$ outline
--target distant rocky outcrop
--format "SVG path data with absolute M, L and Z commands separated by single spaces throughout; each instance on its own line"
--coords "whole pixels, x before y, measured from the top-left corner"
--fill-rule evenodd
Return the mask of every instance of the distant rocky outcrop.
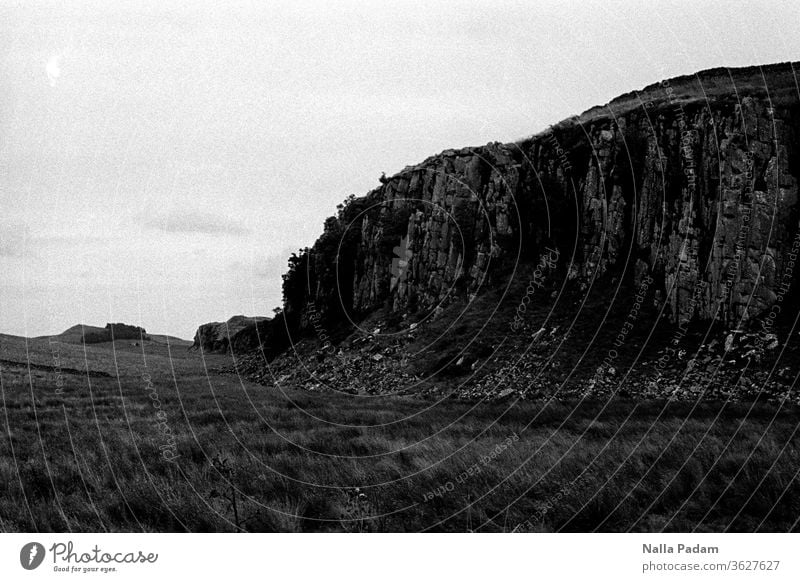
M 107 323 L 104 329 L 94 328 L 84 329 L 82 333 L 82 342 L 87 344 L 108 342 L 118 340 L 147 340 L 149 339 L 144 328 L 122 323 Z
M 43 336 L 53 338 L 65 343 L 90 344 L 110 342 L 116 340 L 129 340 L 146 341 L 150 339 L 145 329 L 141 327 L 122 323 L 107 323 L 105 327 L 96 326 L 81 324 L 74 325 L 60 334 L 53 336 Z
M 232 316 L 227 322 L 212 322 L 201 325 L 196 332 L 192 349 L 199 349 L 206 353 L 224 353 L 231 351 L 240 353 L 251 350 L 259 346 L 258 325 L 270 320 L 266 317 L 260 316 L 249 317 L 242 315 Z

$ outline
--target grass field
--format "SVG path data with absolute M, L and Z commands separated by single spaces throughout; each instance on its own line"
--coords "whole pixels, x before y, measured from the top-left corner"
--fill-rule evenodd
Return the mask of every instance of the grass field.
M 231 363 L 225 356 L 208 357 L 164 342 L 85 346 L 1 336 L 0 531 L 487 531 L 784 531 L 797 529 L 799 514 L 797 410 L 772 404 L 608 401 L 473 403 L 291 391 L 257 385 L 215 371 Z M 162 454 L 167 425 L 178 456 L 170 461 Z

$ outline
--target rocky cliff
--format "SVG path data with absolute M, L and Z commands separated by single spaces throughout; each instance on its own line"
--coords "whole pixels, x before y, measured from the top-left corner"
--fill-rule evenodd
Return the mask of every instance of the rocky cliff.
M 204 324 L 199 327 L 195 335 L 192 349 L 200 349 L 205 353 L 224 353 L 230 351 L 240 353 L 257 348 L 258 340 L 255 333 L 257 325 L 269 319 L 265 317 L 249 317 L 242 315 L 232 316 L 227 322 L 213 322 Z
M 742 333 L 756 321 L 776 320 L 776 309 L 795 301 L 795 261 L 800 244 L 797 207 L 800 143 L 800 100 L 792 63 L 742 69 L 717 69 L 658 83 L 562 122 L 529 139 L 516 143 L 448 150 L 386 178 L 366 197 L 349 199 L 326 224 L 324 233 L 314 246 L 292 257 L 284 285 L 286 325 L 300 338 L 343 326 L 365 332 L 363 322 L 380 309 L 386 321 L 450 317 L 455 326 L 474 300 L 491 289 L 507 292 L 522 278 L 528 286 L 520 305 L 502 300 L 471 316 L 486 324 L 513 312 L 518 323 L 537 301 L 553 314 L 573 312 L 595 291 L 605 296 L 607 317 L 615 300 L 625 306 L 616 322 L 605 317 L 603 325 L 617 329 L 636 306 L 634 321 L 666 319 L 680 331 L 699 324 Z

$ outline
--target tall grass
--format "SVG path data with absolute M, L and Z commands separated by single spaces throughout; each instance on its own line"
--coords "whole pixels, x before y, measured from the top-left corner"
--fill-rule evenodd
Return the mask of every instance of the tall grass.
M 368 398 L 339 394 L 286 391 L 247 383 L 234 376 L 213 373 L 223 359 L 204 361 L 196 354 L 93 352 L 84 358 L 81 348 L 64 348 L 71 365 L 115 371 L 114 377 L 97 378 L 65 373 L 62 393 L 54 392 L 54 372 L 28 371 L 27 366 L 3 364 L 0 457 L 0 529 L 7 531 L 577 531 L 794 530 L 799 516 L 797 410 L 770 404 L 736 404 L 614 400 L 610 402 L 500 402 L 476 404 L 452 400 L 435 402 L 396 397 Z M 180 454 L 174 463 L 163 459 L 155 408 L 140 376 L 145 361 Z M 5 361 L 18 350 L 4 343 Z

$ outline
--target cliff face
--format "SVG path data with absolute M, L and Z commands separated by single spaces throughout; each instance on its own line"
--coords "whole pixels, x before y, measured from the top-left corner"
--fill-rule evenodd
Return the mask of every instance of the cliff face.
M 380 186 L 362 198 L 350 197 L 327 222 L 316 244 L 291 257 L 284 281 L 284 311 L 255 330 L 260 350 L 236 369 L 259 381 L 363 393 L 397 391 L 470 397 L 628 394 L 646 396 L 696 397 L 698 387 L 715 397 L 784 393 L 790 389 L 787 373 L 800 359 L 800 350 L 781 347 L 798 312 L 797 258 L 800 247 L 797 180 L 800 175 L 800 95 L 791 63 L 758 68 L 708 71 L 655 84 L 569 119 L 521 142 L 448 150 L 382 180 Z
M 790 64 L 735 71 L 712 71 L 655 85 L 562 123 L 524 142 L 446 151 L 383 181 L 381 187 L 348 205 L 359 212 L 340 213 L 338 239 L 355 238 L 350 255 L 341 253 L 346 244 L 336 246 L 336 286 L 324 285 L 316 272 L 332 268 L 317 244 L 311 252 L 309 283 L 301 299 L 290 298 L 286 308 L 304 313 L 308 305 L 335 305 L 334 293 L 347 317 L 357 321 L 361 314 L 387 305 L 396 311 L 438 308 L 457 297 L 469 299 L 526 260 L 534 260 L 548 248 L 557 249 L 563 259 L 563 279 L 587 285 L 610 273 L 636 280 L 653 277 L 656 298 L 667 303 L 669 317 L 677 323 L 717 319 L 732 327 L 765 312 L 788 292 L 795 275 L 791 263 L 798 228 L 797 203 L 799 104 Z
M 405 309 L 408 305 L 430 307 L 457 293 L 473 294 L 479 291 L 492 267 L 492 262 L 514 251 L 511 244 L 517 224 L 515 197 L 520 196 L 525 186 L 519 152 L 507 145 L 491 144 L 486 147 L 447 151 L 389 179 L 384 186 L 372 195 L 385 214 L 400 211 L 400 216 L 406 216 L 397 244 L 387 256 L 380 243 L 386 231 L 383 223 L 366 215 L 357 226 L 360 231 L 361 248 L 355 263 L 353 311 L 365 311 L 380 305 L 388 293 L 394 309 Z
M 192 349 L 201 349 L 205 353 L 224 353 L 230 351 L 241 353 L 255 348 L 259 345 L 256 330 L 258 324 L 269 320 L 265 317 L 250 317 L 240 315 L 231 317 L 227 322 L 212 322 L 201 325 L 196 332 Z
M 587 137 L 595 156 L 580 175 L 582 259 L 579 266 L 585 275 L 598 266 L 601 271 L 619 265 L 634 269 L 637 285 L 645 274 L 653 276 L 674 321 L 721 319 L 730 326 L 764 313 L 795 278 L 790 260 L 798 231 L 797 214 L 797 103 L 773 108 L 766 98 L 744 96 L 739 103 L 691 104 L 656 110 L 652 116 L 634 113 L 590 127 Z

